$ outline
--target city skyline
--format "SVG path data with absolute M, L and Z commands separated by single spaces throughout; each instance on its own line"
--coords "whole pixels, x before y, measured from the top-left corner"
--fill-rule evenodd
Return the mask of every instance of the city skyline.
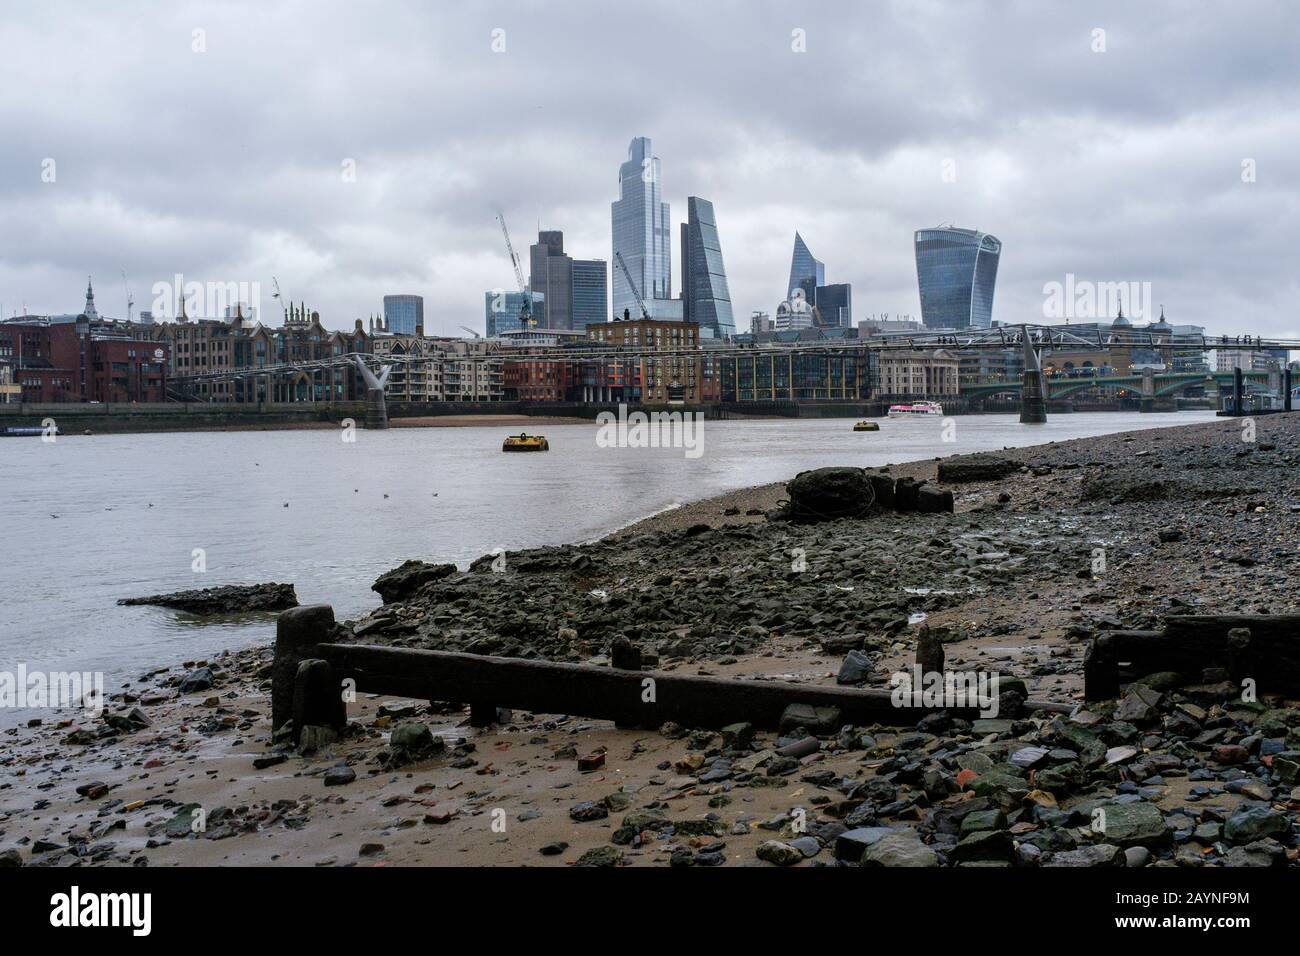
M 680 8 L 637 16 L 646 42 L 665 41 L 687 70 L 604 64 L 600 44 L 627 24 L 576 8 L 554 17 L 513 5 L 482 15 L 395 4 L 370 20 L 344 10 L 313 37 L 312 61 L 345 63 L 414 35 L 428 56 L 393 59 L 322 99 L 328 75 L 276 50 L 301 7 L 272 12 L 180 6 L 131 27 L 107 11 L 84 10 L 77 31 L 51 30 L 58 13 L 33 8 L 8 17 L 2 29 L 17 72 L 46 73 L 41 64 L 64 64 L 37 87 L 0 93 L 0 110 L 11 133 L 0 147 L 0 211 L 9 227 L 0 247 L 0 306 L 5 314 L 73 312 L 87 273 L 96 275 L 100 313 L 125 317 L 128 287 L 138 312 L 148 310 L 151 285 L 180 272 L 210 282 L 261 282 L 265 320 L 277 320 L 270 282 L 277 275 L 287 299 L 310 301 L 334 330 L 375 313 L 385 294 L 413 292 L 429 300 L 431 334 L 477 323 L 483 290 L 515 287 L 491 209 L 563 230 L 576 250 L 610 249 L 611 172 L 632 136 L 650 136 L 665 167 L 663 202 L 679 210 L 668 231 L 679 228 L 688 195 L 708 196 L 721 220 L 734 313 L 772 310 L 796 228 L 854 291 L 856 315 L 919 313 L 912 234 L 948 220 L 996 234 L 1013 251 L 999 267 L 995 320 L 1041 321 L 1045 285 L 1074 276 L 1093 282 L 1149 282 L 1172 320 L 1226 331 L 1239 321 L 1273 334 L 1297 334 L 1296 283 L 1283 252 L 1295 246 L 1298 111 L 1284 93 L 1295 86 L 1297 26 L 1278 4 L 1252 4 L 1250 17 L 1209 10 L 1189 19 L 1168 3 L 1132 10 L 1108 3 L 1083 11 L 1027 11 L 1016 27 L 984 24 L 983 5 L 937 12 L 916 4 L 848 16 L 768 9 L 737 23 L 729 7 L 692 12 L 692 32 L 682 33 Z M 790 132 L 788 119 L 829 71 L 858 80 L 817 100 L 824 115 L 847 121 L 845 135 L 823 143 Z M 560 55 L 574 67 L 551 77 L 546 99 L 528 93 L 527 77 Z M 732 78 L 725 64 L 757 54 L 773 68 Z M 77 38 L 95 36 L 95 63 L 76 55 Z M 398 109 L 381 91 L 396 84 L 412 92 Z M 1021 82 L 1050 61 L 1054 83 Z M 580 21 L 593 35 L 580 44 L 569 27 Z M 491 31 L 504 29 L 504 51 L 493 52 Z M 678 260 L 671 262 L 671 289 L 682 289 Z M 636 95 L 654 74 L 658 96 Z M 803 30 L 805 53 L 792 50 L 794 30 Z

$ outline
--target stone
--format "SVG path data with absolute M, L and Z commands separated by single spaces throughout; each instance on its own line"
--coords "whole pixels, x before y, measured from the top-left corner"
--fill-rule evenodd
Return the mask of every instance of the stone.
M 136 598 L 118 599 L 118 605 L 153 605 L 205 616 L 267 611 L 280 611 L 298 606 L 294 585 L 290 583 L 264 583 L 252 585 L 232 585 L 182 591 Z
M 445 752 L 446 742 L 442 737 L 433 735 L 428 725 L 417 722 L 407 722 L 395 727 L 390 736 L 391 765 L 398 766 L 437 755 Z
M 848 467 L 828 467 L 798 473 L 786 486 L 789 502 L 784 514 L 791 520 L 799 522 L 816 522 L 864 516 L 875 501 L 874 489 L 864 469 Z
M 992 810 L 972 811 L 964 816 L 961 823 L 960 833 L 962 837 L 981 831 L 1003 830 L 1007 828 L 1007 819 L 1005 813 L 997 808 Z
M 873 668 L 870 658 L 863 652 L 859 650 L 851 650 L 844 658 L 836 678 L 837 683 L 843 685 L 854 684 L 864 681 L 871 675 Z
M 861 862 L 864 866 L 899 867 L 937 867 L 939 863 L 937 855 L 934 850 L 922 843 L 916 832 L 910 829 L 892 831 L 867 847 L 863 854 Z
M 1052 853 L 1042 865 L 1046 867 L 1091 867 L 1126 866 L 1125 852 L 1118 846 L 1107 843 L 1103 843 L 1080 848 Z
M 576 865 L 580 867 L 616 867 L 622 864 L 623 858 L 623 851 L 617 847 L 608 845 L 591 849 L 583 853 L 577 861 Z
M 1005 830 L 994 830 L 990 829 L 973 832 L 963 837 L 949 853 L 949 858 L 955 862 L 1001 860 L 1008 861 L 1012 859 L 1014 854 L 1014 846 L 1011 834 Z
M 1282 837 L 1289 833 L 1290 829 L 1288 818 L 1284 814 L 1266 807 L 1254 806 L 1237 811 L 1229 816 L 1224 825 L 1224 838 L 1230 843 L 1237 845 L 1249 844 L 1268 837 Z
M 978 453 L 949 458 L 939 462 L 937 470 L 937 481 L 945 483 L 960 483 L 996 480 L 1019 471 L 1020 463 L 989 454 Z
M 1138 725 L 1154 722 L 1158 715 L 1158 706 L 1163 698 L 1163 693 L 1149 686 L 1142 684 L 1134 684 L 1129 686 L 1121 697 L 1115 712 L 1115 719 Z
M 755 728 L 752 723 L 741 722 L 722 727 L 719 732 L 722 740 L 723 747 L 727 749 L 743 749 L 748 747 L 755 737 Z
M 1121 849 L 1136 845 L 1152 846 L 1168 843 L 1173 834 L 1157 806 L 1144 802 L 1129 803 L 1107 803 L 1100 806 L 1101 816 L 1094 815 L 1093 829 L 1100 832 L 1108 843 L 1113 843 Z
M 1152 858 L 1152 854 L 1146 847 L 1136 846 L 1124 849 L 1125 863 L 1126 866 L 1132 868 L 1139 868 L 1148 865 Z
M 356 773 L 351 767 L 343 766 L 332 767 L 323 775 L 323 781 L 325 786 L 339 786 L 348 784 L 356 780 Z
M 574 805 L 569 811 L 570 818 L 576 822 L 587 822 L 608 818 L 608 809 L 604 805 L 591 801 L 585 801 Z
M 23 860 L 19 850 L 10 848 L 0 851 L 0 869 L 5 868 L 15 868 L 23 866 Z
M 213 671 L 208 667 L 200 667 L 186 673 L 178 685 L 179 693 L 186 694 L 210 689 L 214 686 L 215 678 Z
M 1285 867 L 1287 862 L 1285 846 L 1272 839 L 1262 839 L 1245 845 L 1231 848 L 1225 856 L 1225 865 L 1229 867 Z
M 425 584 L 443 579 L 457 572 L 456 564 L 432 564 L 417 560 L 410 560 L 380 576 L 372 585 L 371 589 L 379 594 L 384 605 L 409 599 Z
M 860 827 L 845 831 L 836 838 L 835 855 L 837 859 L 854 862 L 861 861 L 865 849 L 893 831 L 889 828 L 881 827 Z
M 790 866 L 800 862 L 804 859 L 803 853 L 795 847 L 789 844 L 774 840 L 769 840 L 760 844 L 755 852 L 759 859 L 779 866 Z
M 779 726 L 781 732 L 791 731 L 802 726 L 811 734 L 831 734 L 841 727 L 841 711 L 836 707 L 816 707 L 811 705 L 795 703 L 787 706 L 780 717 Z

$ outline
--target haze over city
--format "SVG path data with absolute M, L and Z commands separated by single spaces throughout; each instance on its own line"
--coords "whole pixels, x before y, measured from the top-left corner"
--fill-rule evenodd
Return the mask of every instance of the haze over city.
M 631 138 L 651 137 L 671 209 L 673 295 L 681 290 L 677 225 L 686 219 L 688 195 L 713 201 L 738 328 L 782 299 L 796 229 L 826 266 L 826 281 L 853 283 L 855 316 L 920 315 L 912 233 L 945 221 L 995 234 L 1004 244 L 992 317 L 1001 322 L 1042 321 L 1045 282 L 1146 282 L 1173 322 L 1296 335 L 1294 249 L 1300 245 L 1296 19 L 1286 3 L 1251 3 L 1208 10 L 1174 3 L 1098 4 L 1064 10 L 1025 5 L 898 3 L 789 9 L 777 4 L 663 4 L 649 6 L 496 4 L 490 9 L 436 9 L 424 4 L 191 4 L 37 5 L 7 10 L 0 32 L 13 82 L 0 91 L 0 306 L 5 314 L 76 312 L 92 273 L 102 314 L 126 316 L 124 271 L 141 310 L 155 281 L 261 282 L 263 309 L 271 309 L 271 275 L 336 329 L 381 311 L 385 293 L 424 295 L 428 332 L 458 334 L 459 325 L 483 326 L 483 291 L 515 285 L 494 212 L 504 210 L 519 248 L 536 241 L 536 228 L 564 230 L 566 251 L 579 258 L 611 259 L 610 209 Z

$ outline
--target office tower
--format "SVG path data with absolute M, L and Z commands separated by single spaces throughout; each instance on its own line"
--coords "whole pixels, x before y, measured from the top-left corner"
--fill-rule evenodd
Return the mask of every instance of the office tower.
M 852 327 L 852 307 L 851 284 L 841 283 L 842 284 L 820 285 L 815 288 L 813 304 L 821 326 L 829 328 L 834 327 L 847 328 Z
M 383 296 L 383 307 L 385 328 L 395 334 L 414 335 L 417 327 L 424 328 L 423 296 L 408 294 L 396 294 Z
M 824 264 L 813 256 L 801 236 L 796 231 L 787 295 L 787 299 L 794 299 L 804 280 L 811 279 L 813 287 L 823 285 L 825 281 Z
M 564 253 L 562 232 L 555 230 L 539 231 L 538 242 L 530 246 L 530 288 L 533 293 L 543 296 L 545 304 L 542 313 L 535 316 L 538 328 L 569 330 L 573 328 L 573 259 Z
M 710 330 L 715 338 L 733 337 L 736 331 L 714 211 L 711 202 L 695 197 L 688 197 L 688 221 L 681 226 L 681 265 L 683 312 L 685 320 L 697 323 L 701 330 Z
M 611 206 L 612 230 L 613 312 L 620 317 L 626 308 L 633 317 L 641 316 L 636 297 L 616 259 L 621 256 L 640 294 L 654 315 L 659 311 L 653 301 L 671 299 L 670 260 L 670 206 L 661 200 L 661 172 L 659 159 L 653 155 L 649 137 L 636 137 L 629 144 L 628 159 L 619 168 L 619 197 Z
M 587 260 L 575 259 L 572 263 L 572 329 L 580 330 L 589 326 L 603 324 L 609 321 L 611 316 L 608 306 L 608 274 L 607 263 L 602 260 Z
M 993 297 L 1002 244 L 994 237 L 979 231 L 948 226 L 919 230 L 915 234 L 915 253 L 923 323 L 928 328 L 991 328 Z

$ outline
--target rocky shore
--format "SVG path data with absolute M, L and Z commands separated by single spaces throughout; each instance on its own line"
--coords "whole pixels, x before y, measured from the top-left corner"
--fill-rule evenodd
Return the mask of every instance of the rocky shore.
M 875 509 L 858 517 L 810 523 L 771 520 L 787 494 L 785 483 L 741 491 L 657 515 L 598 542 L 483 556 L 466 571 L 413 561 L 376 582 L 385 604 L 364 618 L 340 625 L 337 641 L 604 664 L 616 640 L 638 648 L 646 668 L 733 677 L 889 687 L 892 675 L 912 666 L 922 625 L 952 669 L 993 672 L 1022 681 L 1026 695 L 1074 706 L 1065 713 L 1009 711 L 971 722 L 940 715 L 887 726 L 792 727 L 778 734 L 739 724 L 718 732 L 682 727 L 627 731 L 605 721 L 517 712 L 492 728 L 470 728 L 464 707 L 360 695 L 343 734 L 312 737 L 304 751 L 270 726 L 270 649 L 231 654 L 141 676 L 99 719 L 79 714 L 9 731 L 0 761 L 0 861 L 27 865 L 269 863 L 321 864 L 866 865 L 903 866 L 1294 866 L 1300 808 L 1300 711 L 1292 700 L 1249 699 L 1212 669 L 1189 686 L 1159 672 L 1129 685 L 1117 700 L 1082 704 L 1082 667 L 1087 642 L 1109 631 L 1156 628 L 1169 613 L 1300 612 L 1289 578 L 1296 572 L 1300 505 L 1300 416 L 1287 414 L 1245 422 L 1234 419 L 889 467 L 887 473 L 951 493 L 953 513 Z

